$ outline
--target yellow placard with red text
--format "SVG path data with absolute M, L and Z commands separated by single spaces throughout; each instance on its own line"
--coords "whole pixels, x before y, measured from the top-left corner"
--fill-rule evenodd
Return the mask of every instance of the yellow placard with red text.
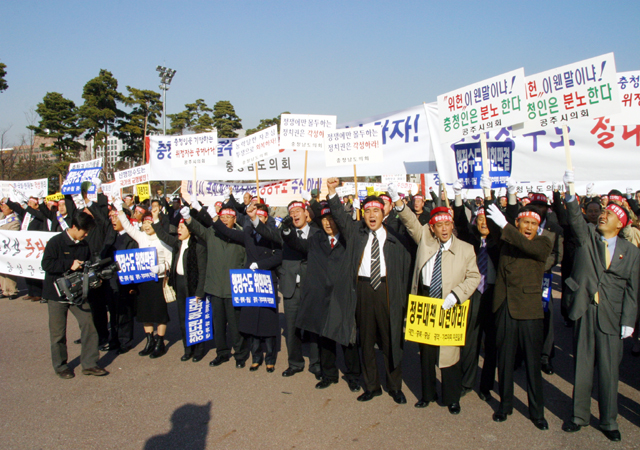
M 466 301 L 462 305 L 458 304 L 447 310 L 442 309 L 443 299 L 432 298 L 414 295 L 410 295 L 408 303 L 405 332 L 405 340 L 437 346 L 464 346 L 465 342 L 466 332 L 470 302 Z
M 142 183 L 144 184 L 140 184 L 136 185 L 136 190 L 138 198 L 139 196 L 139 201 L 141 202 L 145 200 L 150 198 L 150 188 L 149 183 Z

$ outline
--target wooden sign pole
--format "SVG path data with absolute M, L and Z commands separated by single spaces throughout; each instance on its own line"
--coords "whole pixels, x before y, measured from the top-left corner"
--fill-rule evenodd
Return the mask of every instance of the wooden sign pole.
M 357 175 L 356 164 L 353 165 L 354 172 L 354 176 L 355 194 L 355 198 L 358 198 L 359 200 L 358 188 L 357 179 Z M 356 219 L 359 220 L 360 220 L 360 210 L 358 210 L 356 214 Z
M 257 161 L 254 166 L 255 167 L 256 181 L 256 196 L 260 201 L 259 186 L 259 181 L 258 166 Z
M 304 187 L 304 190 L 307 190 L 307 172 L 308 154 L 308 150 L 306 150 L 305 153 L 304 173 L 303 183 Z
M 481 151 L 483 171 L 483 175 L 487 175 L 489 178 L 490 168 L 488 158 L 487 142 L 485 133 L 481 133 Z M 485 199 L 491 199 L 491 189 L 484 189 L 484 195 Z
M 562 125 L 563 139 L 565 152 L 566 164 L 566 169 L 573 171 L 572 160 L 571 155 L 570 142 L 568 134 L 568 128 L 566 125 Z M 572 185 L 568 187 L 570 195 L 575 195 L 575 187 L 576 186 Z

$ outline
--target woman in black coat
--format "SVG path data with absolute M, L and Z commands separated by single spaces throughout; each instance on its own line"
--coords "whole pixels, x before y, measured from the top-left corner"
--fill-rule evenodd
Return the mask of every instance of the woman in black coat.
M 276 339 L 280 332 L 279 317 L 277 308 L 265 307 L 242 307 L 239 323 L 239 330 L 250 342 L 253 363 L 250 368 L 251 372 L 257 370 L 263 361 L 262 342 L 266 347 L 266 352 L 264 356 L 267 372 L 272 373 L 275 369 L 277 344 Z M 221 234 L 245 246 L 247 256 L 245 268 L 255 270 L 271 270 L 275 292 L 276 276 L 275 269 L 282 263 L 282 249 L 280 245 L 261 237 L 250 223 L 242 231 L 228 228 L 220 221 L 216 219 L 213 224 L 213 228 Z M 247 214 L 252 222 L 257 224 L 257 220 L 266 223 L 268 218 L 268 207 L 263 204 L 255 204 L 247 207 Z
M 186 299 L 194 296 L 201 301 L 205 300 L 204 285 L 206 275 L 207 255 L 206 247 L 199 242 L 195 235 L 192 235 L 183 220 L 179 221 L 177 237 L 167 233 L 159 217 L 159 211 L 153 211 L 153 227 L 159 239 L 172 248 L 173 255 L 172 262 L 168 276 L 168 284 L 175 289 L 178 309 L 178 319 L 185 351 L 180 361 L 186 361 L 190 359 L 194 362 L 199 362 L 205 355 L 205 342 L 187 346 L 185 323 L 186 309 Z

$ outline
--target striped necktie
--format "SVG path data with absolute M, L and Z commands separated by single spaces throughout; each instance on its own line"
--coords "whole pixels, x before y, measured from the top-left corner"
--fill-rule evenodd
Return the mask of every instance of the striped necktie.
M 380 286 L 381 282 L 380 250 L 379 242 L 375 232 L 372 233 L 373 237 L 371 251 L 371 264 L 370 283 L 371 287 L 375 290 Z
M 435 261 L 432 273 L 431 283 L 429 293 L 430 298 L 442 298 L 442 278 L 441 263 L 442 259 L 443 245 L 441 245 Z
M 488 254 L 486 246 L 486 239 L 483 238 L 482 241 L 478 256 L 477 261 L 478 268 L 481 275 L 481 279 L 477 289 L 479 292 L 484 293 L 486 288 L 486 279 L 488 264 Z

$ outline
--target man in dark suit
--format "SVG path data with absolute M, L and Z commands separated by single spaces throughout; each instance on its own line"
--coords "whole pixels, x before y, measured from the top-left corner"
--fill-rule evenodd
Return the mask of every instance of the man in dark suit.
M 566 279 L 567 289 L 566 306 L 570 320 L 575 320 L 574 331 L 574 350 L 575 378 L 573 396 L 573 413 L 571 419 L 562 424 L 565 432 L 575 432 L 589 424 L 594 365 L 598 366 L 600 428 L 608 439 L 615 441 L 621 440 L 617 422 L 617 404 L 619 369 L 623 354 L 623 339 L 631 336 L 636 319 L 640 260 L 640 250 L 626 240 L 619 238 L 619 234 L 630 221 L 628 213 L 624 208 L 612 202 L 601 213 L 597 226 L 585 222 L 575 195 L 570 194 L 574 181 L 573 171 L 566 171 L 563 181 L 567 187 L 566 202 L 569 223 L 575 233 L 578 243 L 573 269 L 570 277 Z
M 500 236 L 501 248 L 494 294 L 493 311 L 496 316 L 499 388 L 501 400 L 499 410 L 492 416 L 495 422 L 504 422 L 513 410 L 514 382 L 513 377 L 515 357 L 518 346 L 523 349 L 526 368 L 530 419 L 539 430 L 548 430 L 548 424 L 544 416 L 544 400 L 540 365 L 543 340 L 543 329 L 542 284 L 545 265 L 553 245 L 547 237 L 538 235 L 537 231 L 541 220 L 539 215 L 531 206 L 521 209 L 514 226 L 510 224 L 496 205 L 485 202 L 490 233 L 496 236 Z M 484 176 L 482 183 L 486 187 Z
M 282 373 L 282 377 L 290 377 L 304 370 L 305 362 L 303 356 L 301 331 L 295 325 L 301 299 L 301 287 L 306 280 L 307 266 L 307 258 L 305 253 L 297 251 L 285 242 L 283 240 L 278 229 L 256 219 L 253 224 L 257 233 L 269 240 L 274 242 L 283 247 L 283 261 L 278 271 L 279 275 L 279 288 L 283 298 L 283 302 L 286 326 L 286 342 L 288 354 L 288 368 Z M 320 230 L 308 224 L 308 215 L 305 204 L 300 201 L 291 201 L 288 206 L 289 217 L 284 219 L 282 227 L 295 228 L 296 236 L 302 239 L 307 239 Z M 311 336 L 309 370 L 320 378 L 320 368 L 317 335 Z
M 344 238 L 340 234 L 331 214 L 328 204 L 324 203 L 316 216 L 321 222 L 322 230 L 314 233 L 307 239 L 300 238 L 295 232 L 294 227 L 283 221 L 281 232 L 285 244 L 305 254 L 307 258 L 309 275 L 302 286 L 301 304 L 297 315 L 296 326 L 319 336 L 321 379 L 316 385 L 316 389 L 324 389 L 338 382 L 339 372 L 336 363 L 336 348 L 338 342 L 342 346 L 346 368 L 344 378 L 352 392 L 359 392 L 361 370 L 359 352 L 356 343 L 355 304 L 349 301 L 348 285 L 349 265 Z
M 403 404 L 407 401 L 401 389 L 402 383 L 401 363 L 403 348 L 403 325 L 408 297 L 408 277 L 411 260 L 406 241 L 389 228 L 383 227 L 384 211 L 383 201 L 377 197 L 367 197 L 363 203 L 364 217 L 363 221 L 353 221 L 345 212 L 335 190 L 339 183 L 338 178 L 328 178 L 327 183 L 331 213 L 340 231 L 344 235 L 347 247 L 347 257 L 350 261 L 348 281 L 349 285 L 349 302 L 356 304 L 356 323 L 359 328 L 365 386 L 365 392 L 358 397 L 358 401 L 368 401 L 382 394 L 381 384 L 376 362 L 375 348 L 376 342 L 384 355 L 387 387 L 390 395 L 396 403 Z

